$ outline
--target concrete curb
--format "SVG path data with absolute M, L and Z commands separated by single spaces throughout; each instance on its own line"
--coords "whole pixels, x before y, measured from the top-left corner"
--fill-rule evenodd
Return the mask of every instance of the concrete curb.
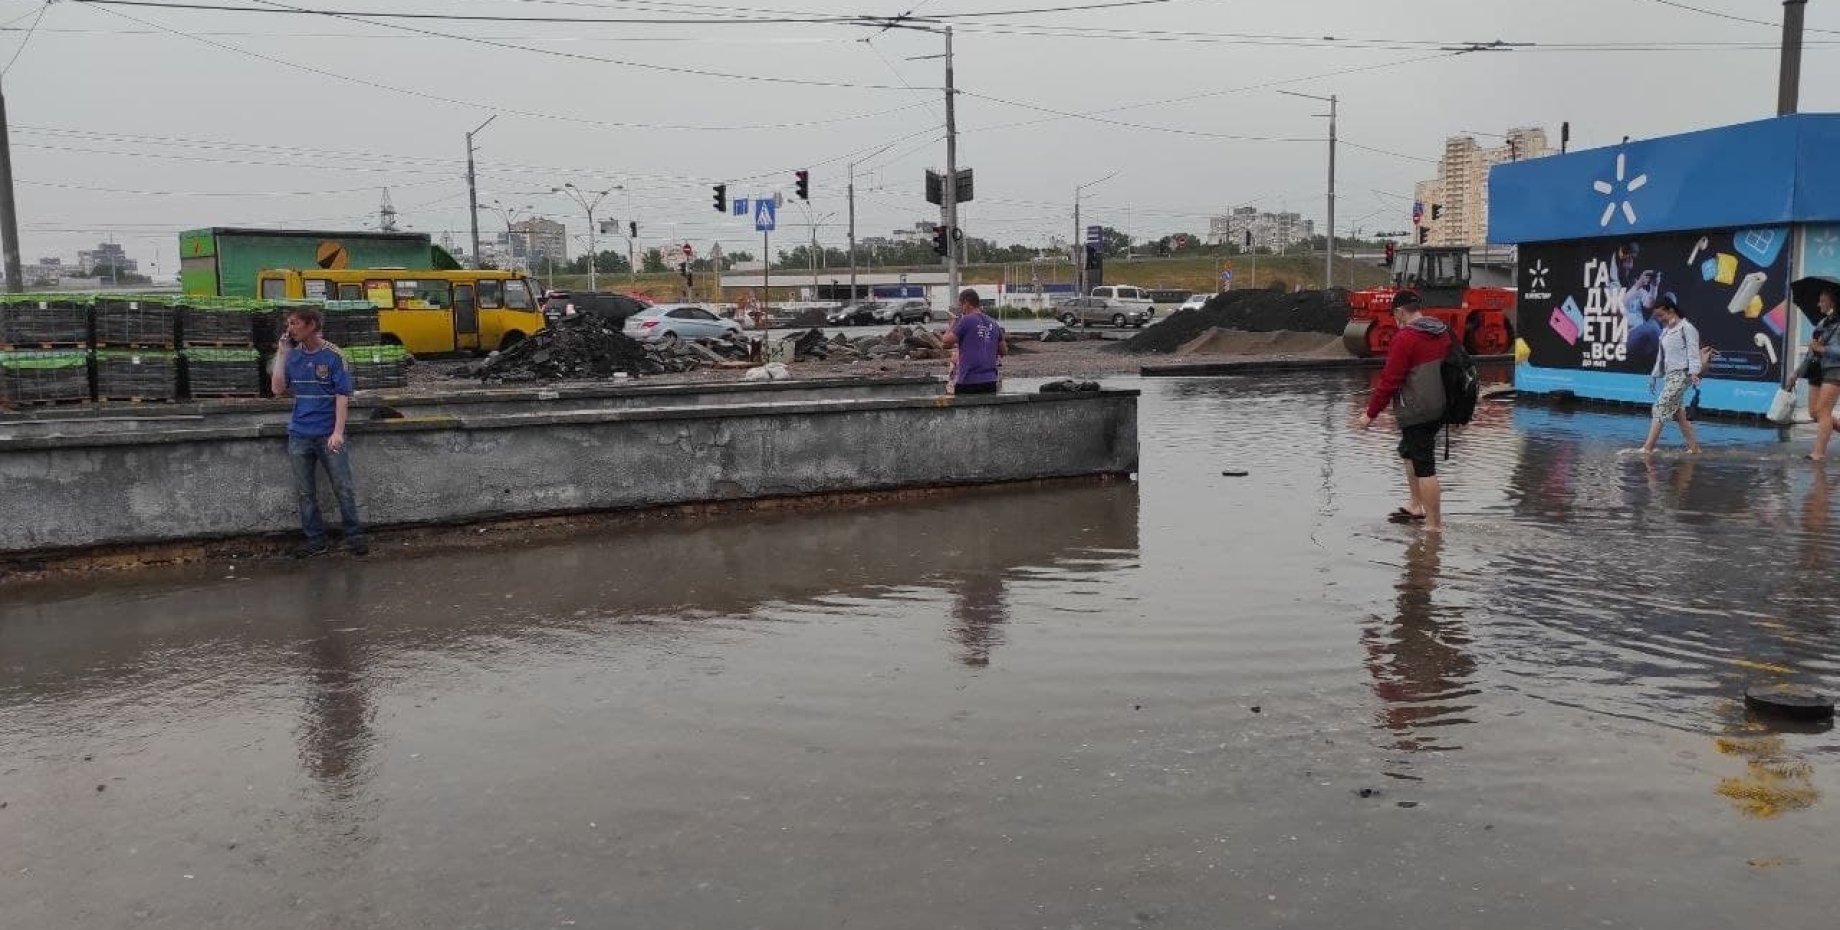
M 1156 365 L 1148 365 L 1140 368 L 1139 374 L 1144 377 L 1216 376 L 1266 372 L 1361 369 L 1383 367 L 1385 358 L 1374 358 L 1278 359 L 1260 359 L 1232 362 Z M 1514 360 L 1512 355 L 1474 356 L 1477 365 L 1512 364 Z

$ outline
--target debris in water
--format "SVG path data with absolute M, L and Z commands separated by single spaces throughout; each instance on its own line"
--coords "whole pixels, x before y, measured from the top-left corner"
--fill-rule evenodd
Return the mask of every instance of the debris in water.
M 1221 474 L 1226 477 L 1245 477 L 1249 475 L 1249 471 L 1234 469 L 1223 470 Z

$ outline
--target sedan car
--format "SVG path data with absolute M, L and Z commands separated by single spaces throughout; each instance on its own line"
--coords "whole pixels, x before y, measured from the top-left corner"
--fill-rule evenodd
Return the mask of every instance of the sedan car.
M 1196 310 L 1203 309 L 1207 303 L 1214 295 L 1205 293 L 1198 293 L 1190 296 L 1180 305 L 1179 310 Z
M 875 310 L 873 317 L 875 323 L 905 324 L 930 322 L 932 315 L 931 305 L 925 300 L 913 299 L 882 306 Z
M 598 316 L 610 324 L 622 325 L 626 319 L 644 310 L 648 304 L 629 295 L 609 292 L 575 293 L 560 291 L 551 291 L 546 294 L 542 309 L 547 322 L 553 324 L 563 318 L 583 314 Z
M 826 314 L 826 320 L 830 325 L 839 326 L 868 325 L 876 322 L 876 313 L 884 309 L 885 305 L 876 301 L 863 301 L 837 308 Z
M 1066 326 L 1108 324 L 1121 328 L 1129 326 L 1142 327 L 1149 321 L 1150 315 L 1145 309 L 1128 305 L 1112 299 L 1097 297 L 1081 297 L 1068 300 L 1054 307 L 1056 316 Z
M 625 334 L 637 339 L 670 344 L 689 339 L 716 339 L 742 336 L 742 326 L 734 320 L 721 318 L 702 306 L 679 304 L 653 305 L 628 318 L 625 324 Z

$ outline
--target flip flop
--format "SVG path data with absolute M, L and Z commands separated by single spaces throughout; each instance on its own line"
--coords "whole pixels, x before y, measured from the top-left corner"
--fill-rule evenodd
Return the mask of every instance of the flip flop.
M 1423 521 L 1426 517 L 1421 514 L 1414 514 L 1402 507 L 1397 509 L 1387 516 L 1387 521 L 1395 523 L 1405 523 Z

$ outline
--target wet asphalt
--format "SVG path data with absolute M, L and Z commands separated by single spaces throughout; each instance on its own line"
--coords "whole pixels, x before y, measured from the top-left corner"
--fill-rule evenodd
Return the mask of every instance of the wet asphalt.
M 1839 898 L 1834 733 L 1785 731 L 1744 712 L 1746 684 L 1840 684 L 1834 478 L 1797 459 L 1808 437 L 1726 423 L 1702 426 L 1705 455 L 1630 456 L 1647 423 L 1638 415 L 1492 403 L 1452 446 L 1443 539 L 1383 519 L 1400 498 L 1390 433 L 1351 431 L 1369 373 L 1107 382 L 1142 387 L 1140 480 L 1103 486 L 992 491 L 877 506 L 595 528 L 544 544 L 456 550 L 383 544 L 371 559 L 199 566 L 0 588 L 0 927 L 368 928 L 719 927 L 1387 927 L 1466 928 L 1827 926 Z

